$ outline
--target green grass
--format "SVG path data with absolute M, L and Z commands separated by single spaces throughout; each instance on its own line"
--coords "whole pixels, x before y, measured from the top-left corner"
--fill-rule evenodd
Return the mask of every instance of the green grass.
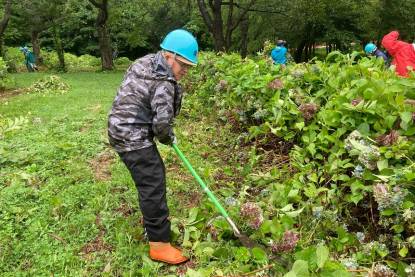
M 68 93 L 55 95 L 24 94 L 1 100 L 0 115 L 10 118 L 24 115 L 29 121 L 23 128 L 8 135 L 0 144 L 3 154 L 0 170 L 0 276 L 117 276 L 151 276 L 176 275 L 178 270 L 186 270 L 181 267 L 171 267 L 149 260 L 147 254 L 148 248 L 140 221 L 141 217 L 138 206 L 136 189 L 127 170 L 108 145 L 106 133 L 107 115 L 123 73 L 70 73 L 58 75 L 72 87 Z M 218 216 L 211 204 L 204 204 L 204 213 L 199 212 L 196 223 L 191 220 L 190 211 L 198 213 L 200 203 L 207 203 L 198 186 L 169 147 L 160 146 L 161 153 L 164 158 L 168 172 L 168 196 L 171 215 L 174 243 L 181 244 L 187 231 L 190 239 L 186 243 L 186 250 L 193 258 L 194 269 L 205 272 L 205 276 L 240 271 L 240 263 L 226 256 L 229 247 L 237 247 L 234 242 L 226 239 L 215 241 L 204 231 L 206 222 Z M 176 130 L 180 147 L 208 183 L 215 183 L 213 176 L 226 166 L 220 152 L 227 147 L 226 139 L 228 130 L 219 128 L 198 113 L 190 97 L 185 103 Z M 18 87 L 28 87 L 36 80 L 48 74 L 42 73 L 23 73 L 13 75 Z M 260 264 L 253 262 L 245 266 L 245 272 L 257 268 Z M 229 193 L 234 183 L 225 183 L 221 190 Z M 214 249 L 217 256 L 212 257 Z

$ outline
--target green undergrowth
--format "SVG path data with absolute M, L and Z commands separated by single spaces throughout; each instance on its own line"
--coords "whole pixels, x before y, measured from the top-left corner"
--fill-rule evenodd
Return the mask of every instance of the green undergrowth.
M 238 54 L 205 54 L 196 70 L 192 72 L 185 86 L 205 102 L 203 113 L 216 113 L 220 121 L 230 126 L 237 138 L 229 147 L 249 154 L 249 163 L 244 166 L 242 187 L 247 188 L 245 197 L 233 194 L 239 216 L 245 219 L 242 227 L 251 238 L 269 246 L 273 252 L 286 257 L 294 263 L 288 277 L 300 273 L 323 276 L 347 274 L 344 270 L 374 274 L 381 272 L 392 275 L 412 276 L 415 266 L 412 258 L 415 252 L 415 198 L 414 189 L 415 109 L 413 105 L 415 82 L 413 76 L 405 79 L 397 77 L 393 71 L 385 68 L 382 61 L 363 57 L 357 52 L 346 56 L 334 51 L 323 61 L 312 61 L 306 64 L 289 64 L 285 69 L 274 65 L 264 56 L 242 59 Z M 322 256 L 324 262 L 317 262 Z
M 170 266 L 151 261 L 148 257 L 148 246 L 141 223 L 142 218 L 138 206 L 137 193 L 128 171 L 108 145 L 106 134 L 106 118 L 117 88 L 122 78 L 121 73 L 80 73 L 58 74 L 59 80 L 70 86 L 67 93 L 37 93 L 29 89 L 35 82 L 49 76 L 45 73 L 13 74 L 21 94 L 0 99 L 0 136 L 0 276 L 41 276 L 46 275 L 81 276 L 207 276 L 221 276 L 251 271 L 265 267 L 270 263 L 262 250 L 258 249 L 251 253 L 240 245 L 214 207 L 202 193 L 199 187 L 169 147 L 160 145 L 159 149 L 165 161 L 168 179 L 168 197 L 174 244 L 183 247 L 192 260 L 184 266 Z M 198 112 L 203 104 L 193 95 L 187 95 L 181 114 L 176 123 L 176 130 L 180 148 L 223 202 L 241 188 L 240 179 L 235 177 L 243 166 L 234 169 L 234 163 L 240 158 L 228 147 L 235 139 L 228 126 L 217 123 L 215 114 L 207 115 Z M 240 223 L 235 207 L 229 205 L 235 220 Z
M 398 79 L 379 62 L 354 54 L 347 57 L 334 52 L 325 60 L 308 64 L 290 65 L 284 70 L 274 66 L 261 56 L 243 60 L 237 55 L 216 55 L 205 52 L 200 63 L 183 83 L 187 92 L 181 113 L 176 122 L 175 130 L 180 148 L 225 207 L 242 232 L 258 243 L 259 247 L 248 249 L 242 246 L 212 203 L 207 198 L 170 147 L 160 145 L 159 149 L 167 167 L 168 195 L 173 243 L 182 247 L 191 258 L 191 262 L 178 266 L 168 266 L 150 260 L 135 188 L 128 171 L 108 145 L 106 130 L 107 115 L 122 77 L 122 73 L 77 73 L 59 74 L 52 78 L 47 73 L 13 74 L 19 94 L 0 98 L 0 273 L 5 276 L 27 275 L 102 276 L 240 276 L 244 274 L 263 276 L 361 276 L 367 274 L 391 274 L 382 276 L 412 276 L 414 245 L 414 145 L 413 106 L 405 101 L 413 98 L 414 79 Z M 55 87 L 66 89 L 63 93 L 52 93 Z

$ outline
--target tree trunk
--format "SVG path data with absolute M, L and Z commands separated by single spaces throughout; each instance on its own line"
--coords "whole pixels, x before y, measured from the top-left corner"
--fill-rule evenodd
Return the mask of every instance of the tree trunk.
M 54 26 L 53 24 L 53 30 L 55 46 L 59 61 L 59 63 L 58 70 L 61 71 L 66 72 L 66 68 L 64 56 L 64 51 L 61 40 L 60 34 L 58 29 L 55 24 Z
M 302 56 L 305 45 L 306 47 L 306 42 L 304 41 L 303 40 L 297 48 L 294 54 L 294 58 L 297 63 L 301 62 L 302 60 Z
M 102 0 L 101 4 L 94 0 L 89 0 L 98 10 L 98 15 L 96 21 L 96 26 L 98 34 L 98 38 L 100 51 L 101 56 L 102 70 L 112 70 L 114 66 L 112 56 L 112 51 L 110 35 L 107 27 L 108 11 L 108 0 Z
M 0 38 L 0 56 L 4 59 L 2 60 L 6 60 L 7 59 L 6 55 L 7 57 L 7 54 L 5 50 L 4 44 L 4 40 L 2 36 Z
M 226 25 L 225 44 L 225 48 L 228 49 L 231 47 L 232 39 L 232 31 L 233 33 L 232 27 L 234 23 L 233 22 L 233 15 L 234 5 L 233 0 L 229 0 L 228 19 L 227 17 Z
M 9 20 L 11 16 L 11 5 L 12 1 L 10 0 L 6 0 L 5 3 L 4 8 L 4 12 L 2 20 L 0 22 L 0 56 L 4 58 L 5 56 L 3 44 L 3 36 L 8 25 Z
M 244 59 L 247 55 L 248 51 L 247 52 L 248 44 L 248 38 L 249 20 L 249 16 L 245 16 L 245 17 L 241 22 L 240 26 L 241 36 L 241 55 Z
M 36 63 L 37 65 L 41 65 L 43 63 L 43 59 L 40 54 L 39 34 L 39 32 L 34 30 L 33 30 L 32 29 L 31 36 L 31 41 L 33 49 L 33 52 L 36 58 Z
M 224 34 L 223 28 L 222 11 L 221 0 L 214 0 L 214 4 L 211 6 L 213 14 L 213 35 L 215 43 L 215 50 L 218 51 L 224 51 L 226 50 Z
M 110 36 L 108 30 L 106 26 L 98 27 L 99 41 L 101 55 L 102 69 L 105 70 L 112 70 L 113 68 L 112 50 Z
M 205 0 L 198 0 L 198 4 L 200 12 L 204 21 L 213 37 L 214 42 L 216 51 L 225 51 L 230 49 L 232 42 L 232 35 L 233 31 L 237 28 L 252 6 L 257 0 L 252 0 L 243 8 L 232 0 L 225 2 L 221 0 L 209 0 L 208 3 L 211 12 L 210 14 Z M 225 28 L 223 24 L 222 13 L 222 8 L 223 4 L 229 6 L 228 17 L 226 23 Z M 238 7 L 240 11 L 238 18 L 235 19 L 233 15 L 234 10 L 234 6 Z

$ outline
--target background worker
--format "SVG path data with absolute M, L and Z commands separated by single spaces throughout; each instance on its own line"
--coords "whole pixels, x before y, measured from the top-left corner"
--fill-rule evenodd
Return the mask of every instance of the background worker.
M 382 58 L 387 66 L 391 65 L 390 64 L 389 59 L 386 53 L 385 53 L 379 49 L 378 48 L 375 44 L 371 43 L 367 43 L 364 49 L 366 54 L 369 55 L 374 56 L 377 58 Z
M 271 51 L 271 56 L 274 62 L 274 64 L 279 64 L 285 66 L 287 62 L 287 58 L 286 53 L 287 55 L 286 41 L 284 40 L 277 40 L 277 44 L 275 48 Z
M 29 72 L 34 72 L 32 71 L 38 70 L 36 64 L 36 58 L 34 54 L 25 46 L 26 47 L 20 47 L 20 51 L 24 54 L 25 58 L 25 62 L 24 62 Z
M 396 68 L 396 73 L 400 76 L 405 77 L 409 77 L 409 71 L 415 70 L 415 44 L 413 44 L 398 40 L 399 36 L 398 31 L 392 31 L 383 37 L 382 42 L 383 46 L 393 58 L 392 63 Z

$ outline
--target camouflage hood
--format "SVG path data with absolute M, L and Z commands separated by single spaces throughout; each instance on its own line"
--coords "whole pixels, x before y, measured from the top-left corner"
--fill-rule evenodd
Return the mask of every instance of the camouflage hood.
M 108 126 L 108 132 L 110 144 L 119 152 L 124 152 L 131 151 L 148 147 L 154 144 L 153 139 L 156 136 L 160 142 L 168 144 L 172 142 L 174 135 L 172 127 L 174 117 L 178 115 L 181 106 L 182 92 L 180 87 L 177 83 L 170 68 L 160 51 L 156 54 L 150 54 L 137 60 L 129 67 L 119 88 L 109 115 Z

